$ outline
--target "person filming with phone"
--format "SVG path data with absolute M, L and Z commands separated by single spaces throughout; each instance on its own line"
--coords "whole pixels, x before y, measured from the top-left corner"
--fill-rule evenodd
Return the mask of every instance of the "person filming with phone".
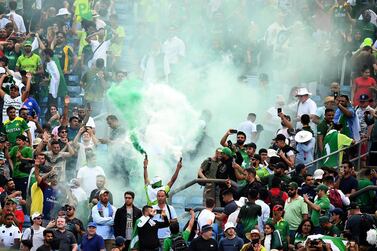
M 145 205 L 142 209 L 143 216 L 142 216 L 136 221 L 134 230 L 130 246 L 130 250 L 141 250 L 139 251 L 148 250 L 156 250 L 160 247 L 160 243 L 158 237 L 158 230 L 161 228 L 165 228 L 169 227 L 169 220 L 166 214 L 165 210 L 158 210 L 153 209 L 150 205 Z M 162 222 L 151 219 L 156 216 L 158 212 L 163 220 Z

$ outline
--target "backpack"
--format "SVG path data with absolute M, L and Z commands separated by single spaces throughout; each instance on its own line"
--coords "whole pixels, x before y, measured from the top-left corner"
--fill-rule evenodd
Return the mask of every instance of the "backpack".
M 283 191 L 280 191 L 278 195 L 275 196 L 274 197 L 270 191 L 268 191 L 270 203 L 269 205 L 272 213 L 272 210 L 275 205 L 280 205 L 284 207 L 285 203 L 285 202 L 282 197 L 283 193 Z
M 330 189 L 329 193 L 329 197 L 328 197 L 330 201 L 330 202 L 334 207 L 338 208 L 342 208 L 343 206 L 343 205 L 340 193 L 335 189 Z
M 181 234 L 180 234 L 174 238 L 170 238 L 172 239 L 172 243 L 171 248 L 173 251 L 186 251 L 188 250 L 188 246 L 186 242 L 183 238 Z

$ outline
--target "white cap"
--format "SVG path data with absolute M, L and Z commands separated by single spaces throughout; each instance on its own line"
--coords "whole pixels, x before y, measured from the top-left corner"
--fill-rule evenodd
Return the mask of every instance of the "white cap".
M 324 172 L 322 169 L 319 169 L 315 170 L 315 171 L 313 175 L 314 180 L 319 180 L 317 179 L 321 180 L 323 178 Z
M 36 213 L 33 213 L 31 217 L 32 219 L 33 220 L 38 217 L 42 216 L 42 214 L 38 212 L 34 212 Z
M 68 15 L 72 15 L 71 14 L 67 9 L 68 8 L 60 8 L 56 16 Z
M 306 89 L 308 88 L 303 87 L 305 88 L 298 88 L 297 91 L 296 96 L 313 95 L 311 94 L 313 93 L 311 93 Z
M 224 227 L 224 231 L 225 233 L 228 229 L 233 228 L 235 229 L 235 227 L 233 223 L 234 222 L 227 222 Z
M 6 71 L 4 67 L 0 67 L 0 74 L 2 74 L 6 73 Z

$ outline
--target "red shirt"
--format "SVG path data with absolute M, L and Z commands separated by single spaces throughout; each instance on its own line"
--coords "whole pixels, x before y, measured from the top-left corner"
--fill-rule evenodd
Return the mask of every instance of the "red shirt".
M 355 90 L 354 96 L 353 99 L 353 106 L 358 106 L 359 104 L 359 99 L 360 95 L 365 94 L 366 94 L 370 97 L 368 98 L 372 98 L 372 92 L 368 89 L 371 87 L 375 87 L 376 85 L 376 81 L 371 77 L 366 78 L 362 77 L 359 77 L 354 80 Z

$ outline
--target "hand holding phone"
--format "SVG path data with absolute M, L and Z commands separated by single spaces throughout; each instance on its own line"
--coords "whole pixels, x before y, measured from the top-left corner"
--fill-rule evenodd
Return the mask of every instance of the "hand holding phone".
M 228 131 L 232 134 L 234 134 L 238 132 L 236 129 L 231 129 Z
M 282 108 L 277 108 L 277 113 L 278 115 L 282 112 Z

